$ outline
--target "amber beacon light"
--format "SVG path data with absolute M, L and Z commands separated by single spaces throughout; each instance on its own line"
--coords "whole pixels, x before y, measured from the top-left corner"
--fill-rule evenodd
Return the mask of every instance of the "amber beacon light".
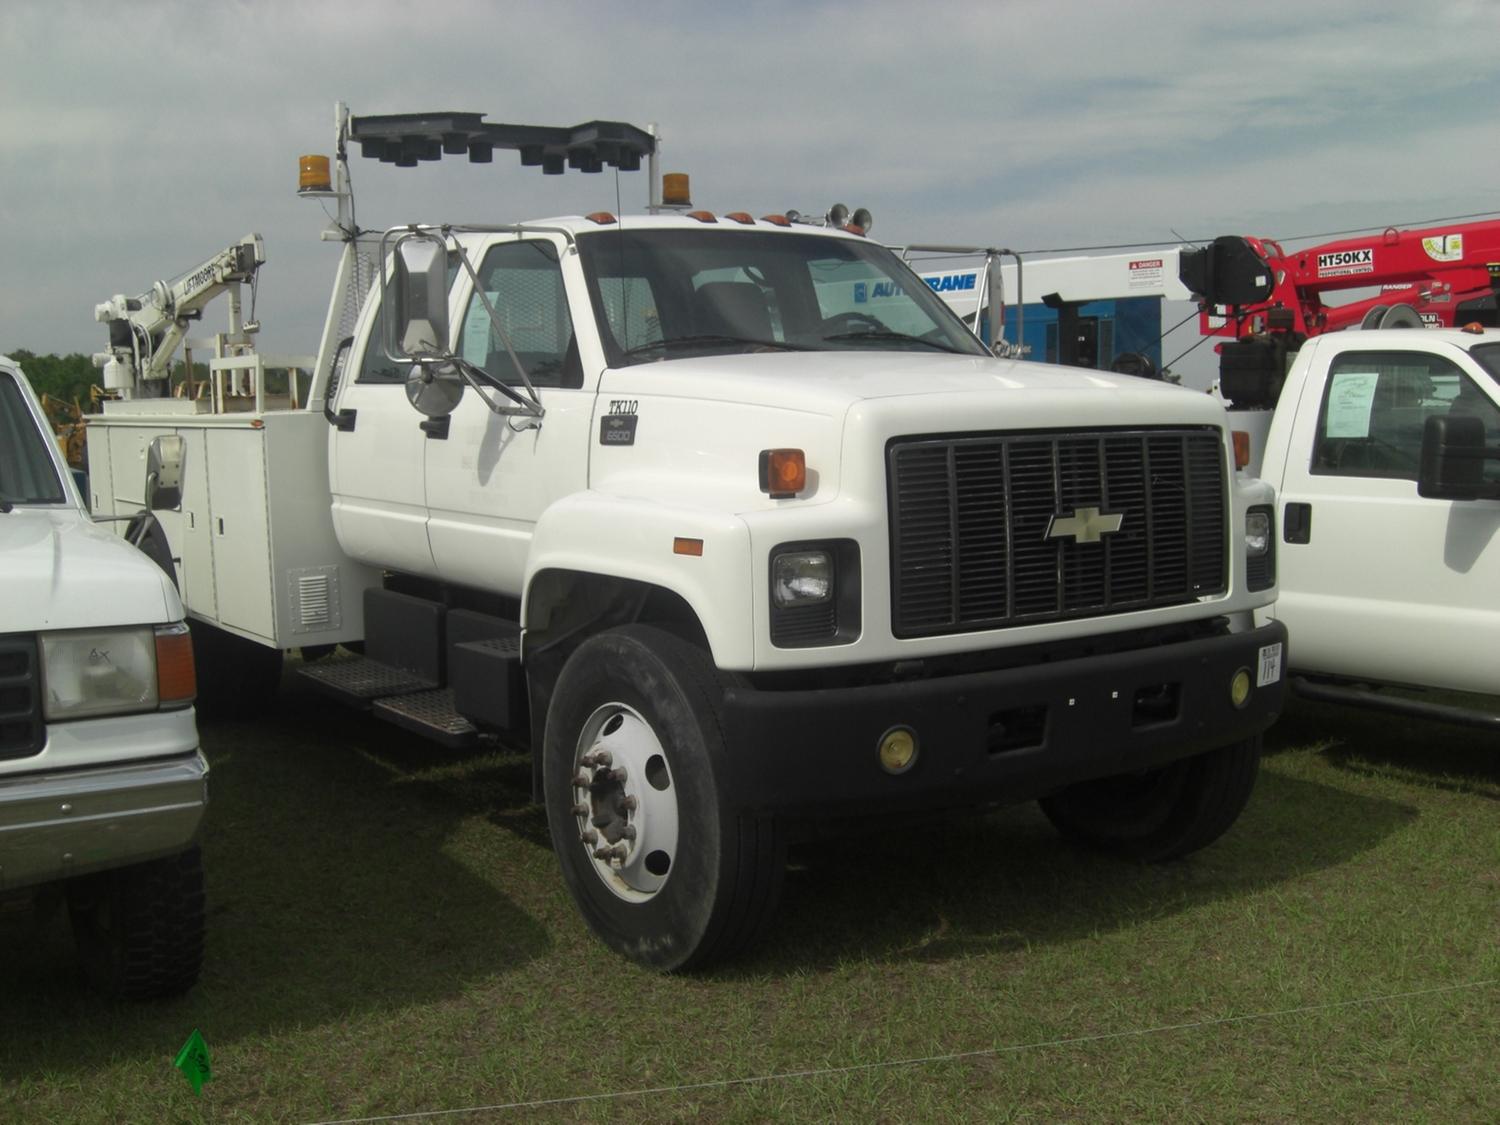
M 331 178 L 329 157 L 322 155 L 304 155 L 299 158 L 299 192 L 331 192 Z

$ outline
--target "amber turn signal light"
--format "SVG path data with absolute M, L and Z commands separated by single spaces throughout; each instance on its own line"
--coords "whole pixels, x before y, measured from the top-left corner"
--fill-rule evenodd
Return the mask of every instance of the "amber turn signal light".
M 804 450 L 798 449 L 771 449 L 761 451 L 759 463 L 759 478 L 760 488 L 774 499 L 791 498 L 805 488 L 807 483 L 807 473 Z
M 155 637 L 158 689 L 158 705 L 164 707 L 183 706 L 192 702 L 196 695 L 196 678 L 191 637 L 187 627 L 182 625 L 157 628 Z

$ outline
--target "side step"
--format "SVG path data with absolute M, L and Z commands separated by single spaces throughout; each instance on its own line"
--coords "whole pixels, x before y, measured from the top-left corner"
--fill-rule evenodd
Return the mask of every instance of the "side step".
M 444 688 L 389 697 L 375 701 L 372 706 L 372 713 L 423 737 L 452 749 L 464 749 L 478 743 L 479 729 L 455 711 L 452 689 Z
M 429 691 L 436 687 L 435 682 L 360 655 L 349 655 L 325 659 L 302 667 L 298 672 L 321 691 L 348 705 L 368 710 L 373 701 L 383 697 Z
M 376 716 L 450 748 L 462 749 L 478 742 L 478 729 L 455 711 L 451 689 L 439 688 L 430 681 L 365 657 L 352 655 L 326 660 L 302 667 L 298 672 L 321 692 L 345 704 L 369 711 Z

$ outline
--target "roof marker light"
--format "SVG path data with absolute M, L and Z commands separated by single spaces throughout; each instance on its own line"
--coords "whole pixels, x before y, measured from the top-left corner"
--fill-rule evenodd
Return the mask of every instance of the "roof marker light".
M 792 225 L 790 219 L 785 214 L 769 214 L 761 217 L 761 221 L 784 227 L 788 227 Z
M 754 221 L 753 217 L 746 212 L 738 211 L 736 212 L 727 213 L 724 217 L 729 220 L 746 225 L 753 225 Z
M 587 220 L 599 225 L 608 225 L 616 223 L 618 221 L 612 213 L 605 211 L 597 211 L 586 215 Z
M 704 210 L 696 210 L 687 212 L 687 216 L 696 220 L 702 223 L 717 223 L 717 217 L 711 212 Z

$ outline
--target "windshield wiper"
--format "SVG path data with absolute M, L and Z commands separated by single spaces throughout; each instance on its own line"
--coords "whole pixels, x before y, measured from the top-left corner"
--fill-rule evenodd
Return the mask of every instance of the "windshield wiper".
M 933 349 L 956 354 L 966 354 L 956 348 L 917 336 L 888 330 L 865 330 L 831 334 L 821 338 L 826 342 L 856 340 L 866 340 L 886 342 L 914 343 Z
M 721 334 L 705 334 L 701 335 L 673 337 L 636 346 L 624 351 L 622 355 L 627 358 L 647 352 L 725 346 L 743 346 L 776 350 L 797 351 L 811 350 L 804 346 L 781 341 L 757 339 Z

